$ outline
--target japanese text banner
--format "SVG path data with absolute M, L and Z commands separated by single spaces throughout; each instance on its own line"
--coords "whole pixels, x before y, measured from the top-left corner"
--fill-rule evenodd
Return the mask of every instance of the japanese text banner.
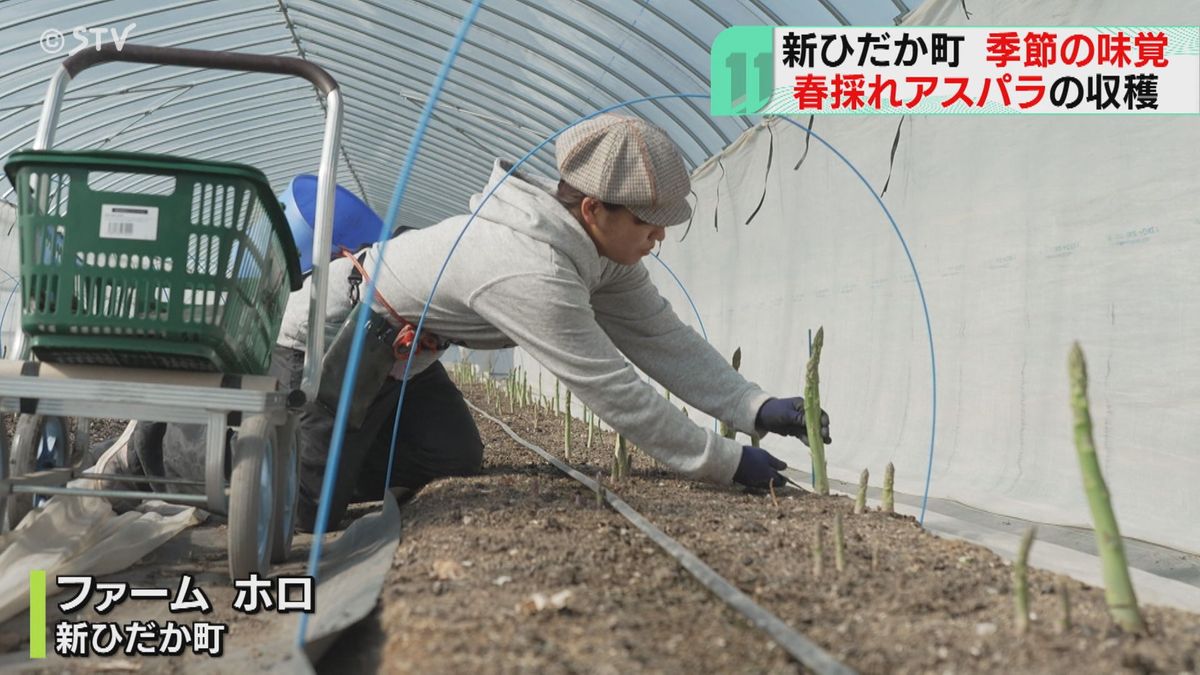
M 798 27 L 737 26 L 720 33 L 711 51 L 711 114 L 1000 114 L 1017 113 L 1200 114 L 1200 26 L 1121 27 Z

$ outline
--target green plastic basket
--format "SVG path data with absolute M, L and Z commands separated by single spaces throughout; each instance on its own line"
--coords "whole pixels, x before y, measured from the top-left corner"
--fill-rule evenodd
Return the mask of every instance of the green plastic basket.
M 23 328 L 39 361 L 260 374 L 267 370 L 289 292 L 302 284 L 295 245 L 284 216 L 262 172 L 247 165 L 192 160 L 164 155 L 118 152 L 25 151 L 13 153 L 4 168 L 17 193 Z

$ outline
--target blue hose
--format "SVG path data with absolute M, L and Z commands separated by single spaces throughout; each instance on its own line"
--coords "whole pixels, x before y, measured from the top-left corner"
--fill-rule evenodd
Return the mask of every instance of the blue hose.
M 930 315 L 919 274 L 909 248 L 893 216 L 865 178 L 851 162 L 834 147 L 809 128 L 785 116 L 786 121 L 804 130 L 830 150 L 851 169 L 878 204 L 890 223 L 901 244 L 914 276 L 918 290 L 926 325 L 931 363 L 932 419 L 927 469 L 919 521 L 923 525 L 930 486 L 936 430 L 937 396 L 936 362 Z
M 542 148 L 575 124 L 615 109 L 643 102 L 672 98 L 707 98 L 707 94 L 667 94 L 624 101 L 593 112 L 563 127 L 541 142 L 511 167 L 496 185 L 487 193 L 462 227 L 436 276 L 417 323 L 410 357 L 406 362 L 393 427 L 388 468 L 385 474 L 385 489 L 390 480 L 395 458 L 395 443 L 413 360 L 411 356 L 415 351 L 434 295 L 452 256 L 482 207 L 505 180 Z M 315 576 L 320 550 L 320 540 L 326 529 L 329 500 L 336 477 L 345 428 L 349 394 L 361 355 L 362 334 L 366 316 L 361 314 L 356 328 L 339 403 L 314 534 L 314 547 L 310 562 L 310 574 Z M 927 305 L 912 256 L 893 217 L 862 175 L 845 157 L 817 134 L 809 130 L 811 134 L 827 147 L 852 170 L 880 205 L 901 242 L 916 277 L 925 315 L 931 350 L 931 362 L 934 356 L 931 326 Z M 385 226 L 395 220 L 416 149 L 428 120 L 428 115 L 423 114 L 398 185 L 396 194 L 385 221 Z M 366 297 L 373 297 L 376 279 L 381 268 L 386 247 L 386 232 L 382 232 L 377 262 L 366 292 Z M 931 436 L 929 461 L 921 517 L 923 523 L 930 481 L 934 442 Z M 933 377 L 934 393 L 934 429 L 936 429 L 936 370 L 934 365 Z M 460 34 L 460 38 L 465 34 L 466 22 L 472 19 L 480 0 L 476 0 Z M 454 49 L 448 57 L 449 62 L 462 43 L 457 39 Z M 305 622 L 302 617 L 300 639 L 303 640 Z M 426 107 L 428 113 L 434 97 L 430 97 Z M 790 123 L 807 128 L 789 119 Z M 440 92 L 440 87 L 435 86 L 435 93 Z M 442 71 L 448 71 L 445 63 Z
M 676 282 L 684 294 L 692 309 L 696 317 L 702 335 L 707 342 L 708 336 L 699 312 L 695 303 L 683 283 L 668 265 L 663 261 L 658 253 L 653 253 L 652 256 L 661 264 Z
M 890 212 L 863 176 L 848 159 L 812 130 L 786 117 L 785 120 L 804 129 L 829 149 L 851 169 L 879 205 L 899 238 L 917 283 L 925 319 L 930 347 L 933 406 L 930 445 L 925 483 L 919 522 L 923 525 L 930 486 L 936 427 L 936 364 L 929 311 L 915 263 L 904 238 Z M 708 98 L 703 94 L 668 94 L 630 100 L 615 104 L 578 119 L 560 129 L 540 143 L 511 167 L 496 185 L 484 197 L 463 226 L 446 257 L 434 282 L 417 324 L 414 348 L 421 333 L 430 304 L 446 268 L 466 231 L 474 221 L 480 210 L 499 186 L 533 155 L 573 125 L 609 111 L 637 103 L 668 98 Z M 400 416 L 406 392 L 412 361 L 411 357 L 406 363 L 399 398 L 397 404 L 390 447 L 388 470 L 385 476 L 385 490 L 390 479 L 393 466 Z M 699 313 L 690 296 L 677 276 L 663 263 L 665 267 L 681 286 L 699 321 Z M 701 320 L 700 326 L 707 341 L 707 336 Z
M 568 129 L 577 124 L 615 109 L 638 103 L 671 98 L 708 98 L 707 94 L 667 94 L 633 99 L 614 104 L 579 118 L 561 128 L 542 141 L 514 164 L 496 184 L 483 198 L 462 227 L 436 276 L 416 326 L 413 346 L 410 351 L 410 357 L 406 362 L 393 427 L 387 472 L 385 474 L 385 490 L 390 479 L 395 457 L 395 449 L 402 406 L 405 399 L 413 359 L 411 357 L 418 343 L 428 311 L 435 293 L 451 258 L 458 247 L 467 230 L 474 221 L 479 212 L 498 188 L 520 167 L 541 149 Z M 352 362 L 351 368 L 357 367 L 357 362 Z M 381 254 L 379 260 L 381 265 L 383 259 Z
M 685 296 L 691 307 L 698 323 L 703 338 L 708 342 L 708 336 L 700 314 L 696 305 L 686 287 L 676 274 L 673 271 L 661 258 L 659 254 L 656 252 L 651 255 L 662 265 L 675 281 Z M 714 419 L 713 424 L 714 431 L 719 431 L 719 421 Z
M 444 59 L 436 79 L 427 98 L 412 138 L 385 218 L 381 226 L 378 238 L 379 251 L 377 264 L 361 297 L 373 299 L 381 266 L 391 233 L 390 226 L 397 218 L 400 206 L 428 124 L 452 66 L 465 40 L 466 34 L 473 23 L 483 0 L 474 0 L 464 17 L 453 42 Z M 308 574 L 316 580 L 318 576 L 321 552 L 346 429 L 350 394 L 354 387 L 365 336 L 365 325 L 369 312 L 358 312 L 348 362 L 341 389 L 313 535 L 313 542 L 308 564 Z M 309 614 L 303 613 L 300 619 L 297 635 L 297 646 L 303 646 L 306 636 Z M 309 329 L 320 330 L 314 326 Z
M 466 232 L 482 208 L 502 183 L 543 147 L 574 125 L 615 109 L 638 103 L 669 98 L 708 98 L 706 94 L 668 94 L 629 100 L 617 103 L 584 116 L 561 128 L 545 139 L 514 164 L 480 202 L 461 229 L 436 276 L 416 326 L 413 350 L 418 343 L 430 305 L 450 260 Z M 923 525 L 931 476 L 936 418 L 936 364 L 934 357 L 932 333 L 928 308 L 912 256 L 895 220 L 861 173 L 848 159 L 817 134 L 792 120 L 787 121 L 807 130 L 848 166 L 860 180 L 882 209 L 900 240 L 918 283 L 930 344 L 933 390 L 933 425 L 931 431 L 930 449 L 920 520 Z M 385 491 L 390 481 L 394 460 L 401 411 L 406 395 L 412 362 L 411 353 L 406 363 L 395 415 L 390 446 L 388 470 L 385 474 Z M 685 287 L 684 291 L 699 320 L 699 313 Z M 683 284 L 668 266 L 669 271 L 682 288 Z M 351 369 L 357 366 L 356 361 L 351 361 Z M 377 269 L 382 262 L 382 254 Z

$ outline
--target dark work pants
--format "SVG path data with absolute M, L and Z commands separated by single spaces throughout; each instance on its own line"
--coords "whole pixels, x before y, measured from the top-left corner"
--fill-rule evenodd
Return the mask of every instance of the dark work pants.
M 410 379 L 397 436 L 396 455 L 389 487 L 404 487 L 416 490 L 436 478 L 477 473 L 482 465 L 482 441 L 465 401 L 439 361 Z M 340 458 L 337 484 L 331 502 L 329 528 L 336 528 L 350 502 L 381 499 L 401 382 L 388 378 L 373 402 L 362 428 L 347 431 Z M 205 425 L 139 422 L 130 443 L 144 474 L 205 480 Z M 313 530 L 335 417 L 317 402 L 310 402 L 302 409 L 300 440 L 300 491 L 296 516 L 297 528 L 305 532 Z M 269 374 L 277 378 L 284 392 L 300 387 L 304 353 L 276 345 Z M 202 493 L 199 488 L 181 490 Z M 226 447 L 232 444 L 232 431 Z
M 483 445 L 477 428 L 461 394 L 439 361 L 409 380 L 397 435 L 394 465 L 388 486 L 415 490 L 440 477 L 470 475 L 478 472 L 482 466 Z M 401 381 L 388 378 L 372 402 L 361 428 L 347 430 L 342 447 L 337 480 L 330 504 L 328 527 L 334 529 L 357 494 L 372 501 L 382 496 Z M 301 416 L 300 451 L 300 491 L 296 517 L 298 530 L 310 532 L 314 529 L 335 418 L 322 404 L 312 401 L 304 407 Z

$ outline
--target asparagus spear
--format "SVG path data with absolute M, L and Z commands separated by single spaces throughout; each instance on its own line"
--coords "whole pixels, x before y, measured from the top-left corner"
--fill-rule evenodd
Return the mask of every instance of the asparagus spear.
M 736 439 L 737 431 L 724 422 L 720 422 L 720 432 L 723 437 L 730 439 Z M 741 347 L 736 348 L 731 360 L 731 365 L 736 372 L 740 369 L 741 361 Z
M 564 446 L 565 456 L 568 462 L 570 462 L 571 454 L 571 445 L 572 417 L 570 413 L 571 401 L 571 391 L 568 389 L 565 397 L 567 413 L 564 417 Z
M 1066 633 L 1070 630 L 1072 625 L 1070 601 L 1068 587 L 1066 583 L 1060 581 L 1058 585 L 1058 594 L 1061 611 L 1058 627 L 1060 633 Z
M 835 514 L 834 523 L 834 537 L 835 569 L 840 573 L 845 571 L 846 564 L 845 559 L 845 545 L 842 516 L 840 512 Z
M 811 546 L 813 561 L 813 572 L 814 578 L 820 578 L 823 574 L 823 556 L 824 552 L 823 537 L 823 529 L 821 525 L 817 525 L 815 535 Z
M 587 428 L 586 448 L 590 450 L 593 443 L 595 423 L 595 413 L 591 413 L 589 417 L 585 421 Z
M 882 511 L 888 513 L 894 513 L 894 467 L 893 463 L 889 462 L 885 470 L 882 497 Z
M 821 412 L 819 394 L 819 376 L 818 371 L 821 351 L 823 343 L 823 327 L 819 327 L 812 344 L 812 355 L 807 364 L 805 395 L 805 416 L 809 445 L 813 460 L 814 488 L 817 493 L 823 495 L 829 495 L 829 488 L 823 442 L 820 433 L 820 418 Z
M 615 445 L 614 454 L 613 480 L 624 479 L 629 462 L 626 441 L 622 435 L 618 434 Z
M 1073 346 L 1069 358 L 1069 370 L 1071 385 L 1071 405 L 1073 410 L 1075 443 L 1085 489 L 1093 519 L 1097 546 L 1101 557 L 1107 604 L 1113 620 L 1124 630 L 1134 633 L 1144 633 L 1146 628 L 1138 606 L 1136 596 L 1131 582 L 1122 541 L 1108 491 L 1096 454 L 1087 397 L 1087 378 L 1085 358 L 1077 341 Z
M 1029 551 L 1036 535 L 1036 527 L 1029 527 L 1022 538 L 1012 572 L 1013 577 L 1016 631 L 1021 634 L 1028 632 L 1029 620 L 1029 603 L 1028 570 L 1027 563 Z
M 864 468 L 860 475 L 860 479 L 855 503 L 853 511 L 854 514 L 861 514 L 865 511 L 867 488 L 868 487 L 869 473 L 868 469 Z

